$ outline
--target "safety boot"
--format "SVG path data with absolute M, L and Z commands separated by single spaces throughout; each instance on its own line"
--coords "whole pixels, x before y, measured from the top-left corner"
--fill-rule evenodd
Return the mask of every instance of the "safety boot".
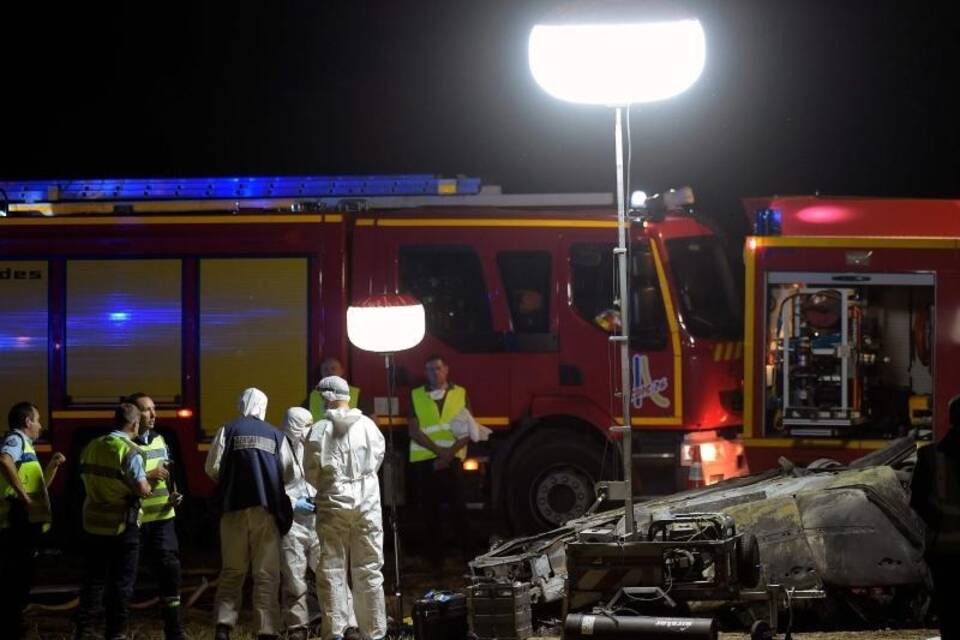
M 309 636 L 307 627 L 299 627 L 292 629 L 288 630 L 287 635 L 287 640 L 308 640 Z
M 180 609 L 178 605 L 177 607 L 166 607 L 161 610 L 164 627 L 164 640 L 184 640 L 185 636 L 180 615 Z
M 227 625 L 223 624 L 217 624 L 215 632 L 214 640 L 230 640 L 231 627 Z

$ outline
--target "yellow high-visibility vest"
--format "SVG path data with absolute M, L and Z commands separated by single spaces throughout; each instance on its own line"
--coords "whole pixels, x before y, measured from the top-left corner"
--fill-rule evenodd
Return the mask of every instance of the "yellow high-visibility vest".
M 50 503 L 42 468 L 30 439 L 18 433 L 14 432 L 21 437 L 23 444 L 23 449 L 20 459 L 15 461 L 18 476 L 25 491 L 31 499 L 32 503 L 27 514 L 29 523 L 42 525 L 42 530 L 46 531 L 50 529 L 51 515 Z M 8 483 L 5 476 L 0 473 L 0 529 L 4 529 L 10 526 L 9 514 L 11 506 L 9 498 L 15 498 L 17 494 L 13 486 Z
M 138 455 L 144 457 L 142 451 L 128 438 L 115 436 L 111 434 L 95 439 L 81 453 L 80 472 L 86 490 L 82 518 L 85 532 L 100 535 L 119 535 L 126 530 L 129 513 L 137 496 L 133 481 L 128 478 L 124 472 L 130 457 Z M 140 511 L 137 518 L 138 523 L 143 515 Z
M 451 385 L 444 396 L 442 413 L 438 408 L 437 403 L 429 395 L 425 387 L 420 387 L 413 389 L 411 396 L 413 407 L 421 430 L 438 446 L 451 447 L 457 440 L 450 427 L 451 420 L 462 410 L 466 407 L 466 390 L 462 387 L 455 385 Z M 409 459 L 410 463 L 420 462 L 433 459 L 437 457 L 432 451 L 411 440 L 409 452 Z M 456 456 L 462 460 L 466 457 L 466 448 L 462 448 L 457 452 Z
M 152 488 L 152 494 L 141 501 L 142 517 L 142 522 L 146 523 L 171 519 L 176 516 L 174 506 L 170 501 L 170 493 L 167 482 L 160 479 Z M 160 467 L 166 459 L 167 449 L 164 438 L 156 433 L 154 437 L 147 445 L 138 445 L 145 457 L 145 470 L 148 474 L 153 470 Z
M 309 394 L 309 409 L 315 422 L 325 419 L 326 403 L 320 392 L 315 389 Z M 350 393 L 349 408 L 357 408 L 360 392 L 359 387 L 349 386 Z

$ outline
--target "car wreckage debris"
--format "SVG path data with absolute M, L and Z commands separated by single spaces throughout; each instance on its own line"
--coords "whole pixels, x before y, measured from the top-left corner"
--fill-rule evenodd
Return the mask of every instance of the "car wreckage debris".
M 470 562 L 473 584 L 526 585 L 533 610 L 551 603 L 562 603 L 565 615 L 589 610 L 629 587 L 657 587 L 679 605 L 675 618 L 690 610 L 737 610 L 744 627 L 762 619 L 774 629 L 785 620 L 792 622 L 794 609 L 811 608 L 822 623 L 831 618 L 857 619 L 862 625 L 910 624 L 922 621 L 929 598 L 929 572 L 923 558 L 924 527 L 909 506 L 909 483 L 918 443 L 910 437 L 892 441 L 888 446 L 845 466 L 822 460 L 803 468 L 783 459 L 777 469 L 679 493 L 637 501 L 634 511 L 638 531 L 625 539 L 622 507 L 572 520 L 557 529 L 504 542 Z

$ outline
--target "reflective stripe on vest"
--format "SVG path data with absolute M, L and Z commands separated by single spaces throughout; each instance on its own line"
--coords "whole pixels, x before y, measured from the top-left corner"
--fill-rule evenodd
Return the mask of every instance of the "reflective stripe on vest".
M 421 430 L 437 445 L 443 447 L 451 447 L 457 440 L 449 426 L 450 421 L 462 410 L 466 407 L 466 392 L 464 388 L 456 385 L 451 385 L 444 396 L 442 413 L 438 408 L 436 401 L 431 398 L 425 387 L 418 387 L 413 390 L 411 396 L 413 407 Z M 420 462 L 437 458 L 433 452 L 411 440 L 409 452 L 409 462 Z M 466 449 L 462 448 L 456 455 L 462 460 L 466 455 Z
M 83 506 L 83 527 L 89 533 L 100 535 L 119 535 L 126 530 L 129 511 L 137 504 L 135 484 L 123 471 L 132 456 L 139 455 L 146 458 L 139 448 L 128 438 L 109 435 L 94 439 L 81 453 L 80 471 L 86 490 L 86 496 Z
M 34 447 L 28 438 L 17 432 L 11 432 L 21 437 L 23 448 L 20 459 L 16 461 L 17 473 L 24 490 L 30 498 L 32 503 L 28 510 L 27 516 L 29 523 L 42 525 L 42 530 L 46 531 L 50 528 L 51 516 L 50 502 L 43 473 L 43 469 L 38 460 Z M 0 474 L 0 530 L 10 526 L 9 513 L 11 506 L 9 499 L 17 497 L 15 489 L 7 482 L 6 477 Z
M 937 451 L 933 458 L 935 478 L 934 503 L 941 516 L 939 529 L 934 537 L 932 550 L 936 553 L 957 554 L 960 550 L 960 472 L 958 460 Z
M 151 495 L 142 499 L 141 506 L 143 513 L 141 522 L 146 523 L 171 519 L 176 516 L 174 506 L 170 502 L 168 486 L 166 480 L 159 480 L 152 488 Z M 168 452 L 164 438 L 160 434 L 155 434 L 152 440 L 147 445 L 139 445 L 146 459 L 145 470 L 148 474 L 153 470 L 158 468 L 166 461 Z
M 309 409 L 315 422 L 325 419 L 326 403 L 320 392 L 315 389 L 309 394 Z M 360 392 L 359 387 L 349 386 L 350 393 L 349 408 L 357 408 Z

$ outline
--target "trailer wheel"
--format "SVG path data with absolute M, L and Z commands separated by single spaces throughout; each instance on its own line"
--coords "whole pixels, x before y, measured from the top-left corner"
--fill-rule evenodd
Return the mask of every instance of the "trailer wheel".
M 737 554 L 737 566 L 738 578 L 741 586 L 751 589 L 757 587 L 760 582 L 761 577 L 760 572 L 760 558 L 758 542 L 755 536 L 749 533 L 745 533 L 738 539 L 736 548 Z
M 545 429 L 543 433 L 534 435 L 520 445 L 513 454 L 508 469 L 507 511 L 514 531 L 518 533 L 537 532 L 561 526 L 571 519 L 584 515 L 596 499 L 595 486 L 601 474 L 603 450 L 601 445 L 590 439 L 565 430 Z

